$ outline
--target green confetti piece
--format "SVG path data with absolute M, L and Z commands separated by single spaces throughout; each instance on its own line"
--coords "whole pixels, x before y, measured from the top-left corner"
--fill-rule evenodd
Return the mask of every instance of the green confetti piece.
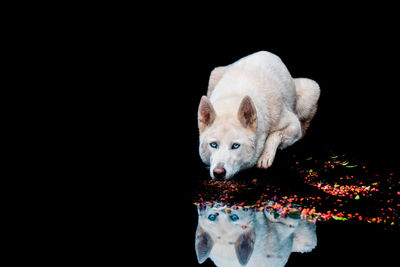
M 343 221 L 349 220 L 347 218 L 335 216 L 332 216 L 333 219 Z
M 335 156 L 331 156 L 332 160 L 333 159 L 339 158 L 338 157 L 336 154 Z
M 311 160 L 312 158 L 313 157 L 310 157 L 306 158 L 306 160 Z
M 359 165 L 349 165 L 345 167 L 349 168 L 354 168 L 358 166 Z
M 354 200 L 355 199 L 358 200 L 360 199 L 360 196 L 359 195 L 355 196 Z

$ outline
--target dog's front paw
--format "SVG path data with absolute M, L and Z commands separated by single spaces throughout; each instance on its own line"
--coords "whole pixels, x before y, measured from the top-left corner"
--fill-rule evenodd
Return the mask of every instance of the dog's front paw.
M 259 168 L 267 169 L 268 168 L 272 165 L 274 158 L 274 157 L 267 153 L 263 154 L 262 154 L 260 158 L 259 158 L 256 166 Z

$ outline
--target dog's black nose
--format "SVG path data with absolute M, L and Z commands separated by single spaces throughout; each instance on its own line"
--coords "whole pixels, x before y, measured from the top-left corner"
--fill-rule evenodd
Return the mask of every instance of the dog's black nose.
M 214 177 L 217 179 L 223 179 L 225 177 L 226 171 L 224 168 L 215 168 L 213 171 Z

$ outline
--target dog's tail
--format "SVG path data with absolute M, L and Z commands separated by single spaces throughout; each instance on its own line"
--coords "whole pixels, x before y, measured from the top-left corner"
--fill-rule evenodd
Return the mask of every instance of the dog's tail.
M 296 78 L 294 80 L 296 88 L 296 113 L 301 123 L 302 131 L 302 136 L 304 136 L 309 126 L 311 121 L 315 114 L 317 110 L 317 104 L 320 94 L 320 88 L 318 84 L 314 81 L 310 79 L 304 78 Z

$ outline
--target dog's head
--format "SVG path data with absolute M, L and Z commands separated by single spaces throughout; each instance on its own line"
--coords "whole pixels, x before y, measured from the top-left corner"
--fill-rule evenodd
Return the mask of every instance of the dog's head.
M 255 107 L 250 97 L 244 97 L 240 104 L 237 114 L 217 114 L 213 106 L 206 96 L 202 96 L 198 111 L 198 125 L 200 133 L 200 145 L 199 150 L 202 161 L 206 164 L 210 166 L 210 176 L 214 179 L 230 179 L 240 170 L 251 167 L 255 162 L 256 131 L 257 127 L 257 115 Z
M 243 265 L 247 264 L 253 251 L 255 238 L 254 225 L 254 210 L 232 210 L 225 207 L 219 207 L 217 205 L 213 207 L 199 208 L 199 221 L 196 233 L 196 239 L 195 244 L 196 252 L 199 263 L 203 263 L 208 257 L 214 246 L 217 251 L 226 255 L 235 254 L 238 261 Z

